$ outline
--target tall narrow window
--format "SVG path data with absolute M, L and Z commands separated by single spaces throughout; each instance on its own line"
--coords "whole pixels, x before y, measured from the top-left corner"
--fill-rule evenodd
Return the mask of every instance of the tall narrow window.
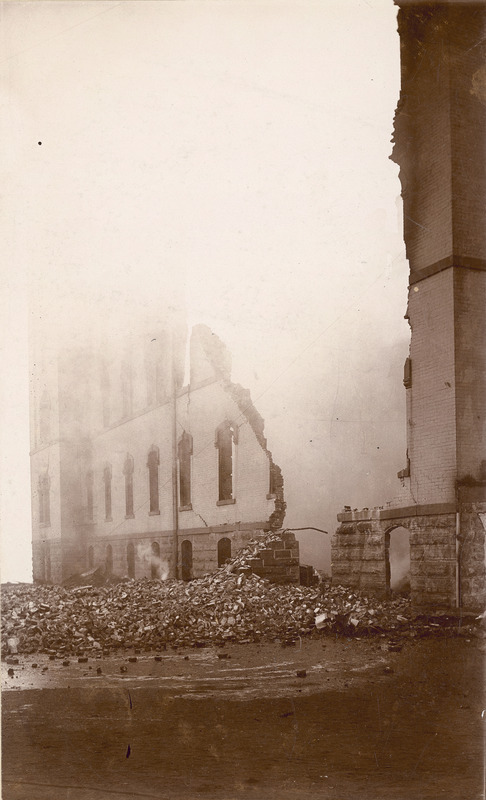
M 160 577 L 160 546 L 158 542 L 153 542 L 151 546 L 152 555 L 151 556 L 151 578 L 155 579 Z
M 111 465 L 107 464 L 104 468 L 103 473 L 104 490 L 105 508 L 105 521 L 111 521 L 112 517 L 112 470 Z
M 94 549 L 91 545 L 88 549 L 88 569 L 93 569 L 94 567 Z
M 227 559 L 231 559 L 231 541 L 228 537 L 224 537 L 218 541 L 218 568 L 224 565 Z
M 122 402 L 122 411 L 123 417 L 130 416 L 133 410 L 133 378 L 131 365 L 127 357 L 122 363 L 121 374 Z
M 93 484 L 94 480 L 93 475 L 93 471 L 89 470 L 86 475 L 86 510 L 88 522 L 93 520 L 94 501 L 93 503 Z
M 178 443 L 179 473 L 179 504 L 181 509 L 186 508 L 191 505 L 191 460 L 193 449 L 193 441 L 192 436 L 184 431 L 184 432 Z
M 218 471 L 219 493 L 219 502 L 226 502 L 234 500 L 234 476 L 235 446 L 238 440 L 238 431 L 237 426 L 227 420 L 217 428 L 215 445 L 218 450 Z
M 44 391 L 41 398 L 39 413 L 39 430 L 40 442 L 45 445 L 51 438 L 51 409 L 50 398 L 48 392 Z
M 47 471 L 40 475 L 38 485 L 39 507 L 39 520 L 40 524 L 48 526 L 50 523 L 50 479 Z
M 151 514 L 159 514 L 159 480 L 158 471 L 160 460 L 158 447 L 152 446 L 148 455 L 147 465 L 149 472 L 149 486 L 150 508 L 149 510 Z
M 183 540 L 181 546 L 181 576 L 183 581 L 190 581 L 192 578 L 193 554 L 192 542 L 189 540 Z
M 128 576 L 131 578 L 135 578 L 135 549 L 133 544 L 129 543 L 127 547 L 127 566 Z
M 124 464 L 123 472 L 125 477 L 125 514 L 126 518 L 133 518 L 134 516 L 133 482 L 134 464 L 134 458 L 129 454 L 127 454 Z
M 105 574 L 108 576 L 112 575 L 113 571 L 113 551 L 111 545 L 107 545 L 106 549 L 105 566 Z

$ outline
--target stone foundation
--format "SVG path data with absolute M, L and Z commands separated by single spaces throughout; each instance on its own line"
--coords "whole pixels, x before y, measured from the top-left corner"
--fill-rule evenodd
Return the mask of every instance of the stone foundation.
M 485 534 L 480 514 L 486 510 L 486 503 L 461 503 L 458 521 L 453 504 L 402 509 L 366 509 L 360 512 L 344 512 L 337 517 L 341 524 L 332 539 L 332 580 L 334 584 L 342 584 L 362 592 L 383 597 L 390 596 L 390 568 L 388 551 L 390 534 L 397 527 L 408 529 L 410 536 L 410 586 L 412 603 L 417 606 L 460 607 L 470 610 L 483 610 L 486 599 Z M 459 538 L 456 537 L 456 527 L 459 521 Z

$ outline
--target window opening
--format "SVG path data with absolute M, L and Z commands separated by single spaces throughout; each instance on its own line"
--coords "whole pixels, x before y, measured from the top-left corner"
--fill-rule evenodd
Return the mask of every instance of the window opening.
M 216 434 L 216 446 L 218 449 L 218 472 L 219 494 L 219 501 L 225 501 L 234 499 L 234 476 L 235 448 L 238 438 L 238 431 L 237 426 L 227 421 L 218 427 Z
M 151 578 L 154 579 L 160 578 L 161 571 L 160 568 L 160 546 L 158 542 L 153 542 L 151 548 Z
M 153 513 L 159 513 L 159 481 L 158 470 L 160 461 L 159 454 L 159 449 L 154 446 L 150 450 L 148 456 L 147 465 L 149 472 L 149 484 L 150 512 Z
M 191 460 L 193 449 L 193 441 L 192 436 L 184 431 L 184 432 L 178 443 L 179 471 L 179 504 L 181 508 L 191 505 Z
M 224 565 L 227 559 L 231 559 L 231 541 L 228 537 L 224 537 L 218 541 L 218 568 Z
M 110 521 L 112 518 L 112 470 L 111 465 L 106 465 L 103 472 L 104 489 L 105 505 L 105 520 Z
M 181 576 L 183 581 L 190 581 L 192 578 L 193 556 L 193 551 L 192 542 L 189 540 L 184 540 L 181 544 Z
M 125 516 L 128 518 L 133 518 L 134 514 L 133 484 L 134 458 L 128 453 L 125 460 L 123 472 L 125 477 Z

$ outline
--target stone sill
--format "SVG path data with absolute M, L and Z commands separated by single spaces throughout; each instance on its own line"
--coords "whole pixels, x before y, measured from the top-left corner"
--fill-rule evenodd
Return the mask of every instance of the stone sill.
M 232 499 L 218 500 L 216 504 L 217 506 L 221 506 L 235 504 L 237 499 L 233 498 Z
M 47 523 L 39 523 L 39 528 L 43 529 L 52 527 L 50 522 Z
M 114 519 L 110 516 L 111 517 L 105 517 L 105 522 L 112 522 L 113 520 Z
M 158 511 L 149 511 L 148 514 L 149 516 L 153 516 L 160 515 L 160 510 L 156 510 Z
M 128 519 L 134 519 L 135 517 L 135 515 L 133 514 L 129 514 L 125 515 L 125 517 L 126 521 Z
M 190 511 L 192 510 L 192 503 L 190 503 L 190 504 L 182 506 L 179 506 L 179 512 Z

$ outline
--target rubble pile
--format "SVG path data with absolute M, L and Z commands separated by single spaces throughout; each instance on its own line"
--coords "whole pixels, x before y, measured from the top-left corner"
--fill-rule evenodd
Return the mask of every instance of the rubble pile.
M 157 650 L 168 646 L 201 646 L 231 642 L 279 641 L 283 644 L 292 644 L 301 636 L 328 634 L 362 636 L 384 633 L 388 635 L 415 636 L 457 631 L 458 620 L 444 614 L 440 617 L 416 616 L 406 598 L 384 602 L 358 595 L 343 587 L 279 585 L 272 584 L 252 573 L 247 562 L 278 534 L 271 534 L 260 541 L 253 541 L 230 562 L 212 574 L 188 583 L 172 580 L 125 580 L 114 584 L 71 587 L 18 585 L 5 585 L 2 591 L 2 654 L 43 652 L 59 655 L 111 652 L 118 649 L 133 648 Z
M 363 636 L 382 632 L 415 635 L 444 630 L 443 625 L 425 618 L 421 621 L 412 614 L 408 601 L 404 599 L 383 603 L 356 595 L 341 587 L 331 587 L 323 593 L 320 587 L 275 586 L 253 575 L 236 575 L 221 569 L 213 575 L 191 582 L 146 580 L 125 582 L 113 586 L 70 589 L 54 586 L 7 586 L 2 589 L 2 652 L 78 654 L 127 648 L 160 649 L 166 646 L 200 646 L 233 642 L 275 641 L 290 644 L 300 636 L 330 634 Z

